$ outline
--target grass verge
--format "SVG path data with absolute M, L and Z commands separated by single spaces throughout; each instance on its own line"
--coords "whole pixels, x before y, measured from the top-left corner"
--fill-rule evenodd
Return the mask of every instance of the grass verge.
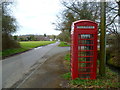
M 59 42 L 61 43 L 57 46 L 62 47 L 66 47 L 71 46 L 66 42 Z
M 68 84 L 70 88 L 120 88 L 120 82 L 118 81 L 119 79 L 119 75 L 115 72 L 111 71 L 107 66 L 106 68 L 106 75 L 103 77 L 102 78 L 99 74 L 99 72 L 97 72 L 97 79 L 95 80 L 90 80 L 86 79 L 88 80 L 83 80 L 79 78 L 75 79 L 76 80 L 71 80 L 71 76 L 70 72 L 66 73 L 62 75 L 63 78 L 69 80 L 69 83 Z M 70 70 L 70 66 L 68 66 L 68 63 L 70 65 L 70 57 L 69 56 L 71 55 L 67 54 L 65 57 L 66 65 Z
M 2 52 L 2 57 L 4 58 L 12 55 L 26 51 L 36 47 L 47 45 L 53 43 L 55 43 L 55 41 L 22 41 L 24 42 L 20 42 L 20 44 L 21 48 L 8 49 L 3 51 Z

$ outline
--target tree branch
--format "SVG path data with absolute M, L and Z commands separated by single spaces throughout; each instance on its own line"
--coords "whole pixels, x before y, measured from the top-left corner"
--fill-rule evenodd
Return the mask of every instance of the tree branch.
M 118 15 L 116 15 L 109 24 L 106 25 L 106 27 L 107 27 L 113 23 L 115 19 Z
M 64 6 L 69 9 L 78 14 L 80 14 L 80 13 L 76 11 L 78 10 L 73 10 L 78 8 L 73 7 L 75 8 L 73 9 L 74 8 L 69 7 L 63 3 Z

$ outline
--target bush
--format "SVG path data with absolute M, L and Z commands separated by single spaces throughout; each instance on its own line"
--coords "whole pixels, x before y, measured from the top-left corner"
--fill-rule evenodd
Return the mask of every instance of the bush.
M 59 42 L 61 43 L 57 46 L 61 47 L 65 47 L 70 46 L 67 42 Z
M 110 64 L 117 67 L 120 67 L 120 34 L 117 35 L 112 37 L 115 37 L 113 38 L 111 43 L 108 44 L 111 44 L 111 47 L 109 47 L 109 54 L 107 55 L 111 58 L 106 58 L 109 59 L 108 62 Z
M 3 33 L 2 36 L 2 50 L 4 50 L 14 48 L 20 48 L 20 44 L 16 41 L 12 39 L 10 35 Z
M 63 31 L 65 32 L 60 33 L 57 38 L 61 40 L 59 41 L 70 42 L 70 33 L 67 31 Z

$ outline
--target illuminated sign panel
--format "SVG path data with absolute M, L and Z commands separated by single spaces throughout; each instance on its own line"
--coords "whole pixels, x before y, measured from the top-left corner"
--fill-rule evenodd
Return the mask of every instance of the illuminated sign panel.
M 94 29 L 96 27 L 92 26 L 77 26 L 78 29 Z

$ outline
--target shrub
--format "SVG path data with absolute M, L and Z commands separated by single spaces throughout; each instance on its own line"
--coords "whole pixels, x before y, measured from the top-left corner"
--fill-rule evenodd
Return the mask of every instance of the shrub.
M 112 39 L 112 42 L 108 44 L 111 44 L 111 47 L 109 48 L 109 53 L 108 56 L 110 56 L 110 58 L 107 58 L 107 59 L 110 59 L 108 61 L 109 64 L 112 64 L 114 66 L 120 67 L 120 34 L 118 34 L 118 35 L 114 36 L 114 38 Z M 110 55 L 109 55 L 110 54 Z
M 10 35 L 6 34 L 3 33 L 2 36 L 2 50 L 4 50 L 14 48 L 20 48 L 20 44 L 16 41 L 12 39 Z

